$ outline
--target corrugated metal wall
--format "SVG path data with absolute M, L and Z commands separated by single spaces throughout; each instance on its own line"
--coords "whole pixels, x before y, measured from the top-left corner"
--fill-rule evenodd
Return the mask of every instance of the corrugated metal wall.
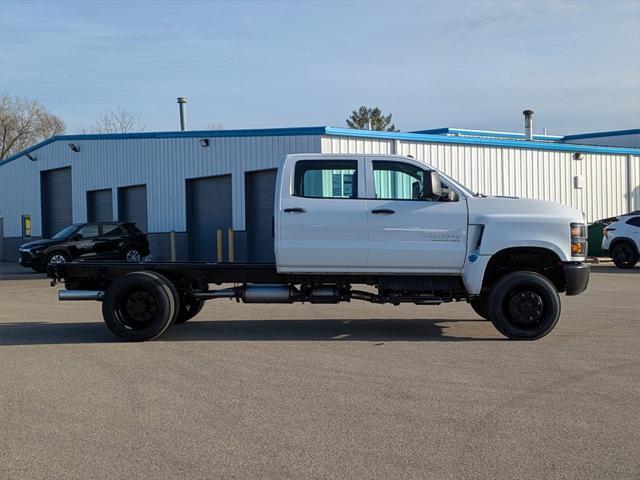
M 244 202 L 244 171 L 275 168 L 286 153 L 320 152 L 320 137 L 315 134 L 298 136 L 224 137 L 210 138 L 210 147 L 201 147 L 197 138 L 137 139 L 75 141 L 81 152 L 75 153 L 63 142 L 53 142 L 36 151 L 37 162 L 22 157 L 0 167 L 0 217 L 4 218 L 4 237 L 19 237 L 21 233 L 20 219 L 23 214 L 32 214 L 34 236 L 41 236 L 41 225 L 39 171 L 72 165 L 73 202 L 73 222 L 87 221 L 86 191 L 107 188 L 116 189 L 121 186 L 147 184 L 149 232 L 186 231 L 186 179 L 231 173 L 233 184 L 233 227 L 242 231 L 245 227 Z M 118 211 L 117 195 L 114 195 L 113 213 Z
M 640 156 L 591 154 L 585 154 L 583 160 L 573 160 L 572 152 L 447 144 L 323 136 L 321 149 L 325 153 L 395 153 L 401 155 L 410 155 L 439 169 L 475 191 L 487 194 L 517 196 L 549 200 L 573 206 L 585 212 L 589 222 L 599 219 L 613 216 L 640 208 Z M 574 188 L 574 176 L 583 176 L 583 189 Z
M 571 152 L 418 142 L 393 139 L 360 138 L 329 135 L 221 137 L 210 139 L 210 147 L 201 147 L 197 138 L 173 138 L 77 140 L 81 152 L 75 153 L 62 141 L 51 143 L 34 152 L 37 161 L 33 162 L 23 157 L 0 167 L 0 217 L 4 218 L 4 237 L 19 237 L 21 233 L 20 216 L 27 214 L 32 215 L 34 236 L 41 236 L 40 171 L 72 165 L 73 203 L 73 221 L 86 221 L 86 191 L 118 187 L 147 184 L 150 232 L 186 231 L 186 179 L 231 173 L 233 184 L 233 227 L 237 230 L 245 230 L 244 184 L 246 171 L 274 168 L 285 154 L 319 152 L 411 155 L 440 169 L 476 191 L 488 194 L 511 195 L 552 200 L 570 205 L 586 212 L 589 221 L 612 216 L 634 209 L 640 209 L 640 156 L 585 154 L 584 160 L 573 160 Z M 574 175 L 583 175 L 583 189 L 573 188 Z M 117 196 L 113 194 L 113 213 L 118 211 Z

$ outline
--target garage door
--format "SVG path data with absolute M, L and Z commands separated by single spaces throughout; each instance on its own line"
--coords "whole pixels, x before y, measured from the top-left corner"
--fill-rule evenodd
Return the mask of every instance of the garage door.
M 250 172 L 246 174 L 245 180 L 247 245 L 248 262 L 275 262 L 274 250 L 273 227 L 274 196 L 277 170 L 263 170 L 265 171 Z
M 118 219 L 122 221 L 135 223 L 138 228 L 144 232 L 148 232 L 147 199 L 146 185 L 140 185 L 136 186 L 118 188 Z
M 64 227 L 72 223 L 72 198 L 71 167 L 41 172 L 41 191 L 42 213 L 42 230 L 44 238 L 49 238 L 58 231 Z
M 216 233 L 217 229 L 223 229 L 223 259 L 228 261 L 227 229 L 232 226 L 232 196 L 231 175 L 194 179 L 187 182 L 187 212 L 189 244 L 189 252 L 191 260 L 208 261 L 217 261 L 217 240 Z
M 0 217 L 0 261 L 4 261 L 5 259 L 5 255 L 4 236 L 3 223 L 3 219 L 4 218 Z
M 87 191 L 87 222 L 108 222 L 113 221 L 113 214 L 112 189 L 105 189 L 101 190 Z

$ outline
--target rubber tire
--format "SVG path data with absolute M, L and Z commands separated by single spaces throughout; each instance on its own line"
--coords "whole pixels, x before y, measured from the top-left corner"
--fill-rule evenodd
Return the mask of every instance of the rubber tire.
M 165 277 L 154 272 L 131 272 L 119 278 L 107 289 L 102 305 L 103 318 L 108 328 L 117 336 L 126 341 L 144 341 L 153 339 L 159 336 L 167 330 L 175 320 L 179 306 L 176 301 L 177 295 L 175 288 Z M 148 327 L 137 331 L 128 329 L 123 325 L 117 313 L 117 306 L 122 297 L 133 288 L 142 288 L 152 295 L 159 310 L 156 316 Z
M 626 242 L 622 242 L 615 245 L 611 252 L 611 257 L 616 267 L 623 269 L 631 269 L 637 264 L 638 260 L 638 255 L 633 247 L 630 243 Z M 616 259 L 615 251 L 621 248 L 628 248 L 632 256 L 630 263 L 623 263 Z
M 175 324 L 182 324 L 195 317 L 202 309 L 204 305 L 204 300 L 195 299 L 183 300 L 180 305 L 180 309 L 176 319 Z
M 487 300 L 485 296 L 484 296 L 473 299 L 469 303 L 474 312 L 485 320 L 489 320 Z
M 509 339 L 518 340 L 535 340 L 543 337 L 553 330 L 557 323 L 561 312 L 561 306 L 558 293 L 554 285 L 545 277 L 535 272 L 522 271 L 509 273 L 498 280 L 491 290 L 488 301 L 489 318 L 497 330 Z M 526 287 L 533 290 L 541 296 L 543 301 L 543 317 L 538 328 L 534 329 L 521 329 L 510 321 L 508 314 L 503 307 L 505 301 L 509 293 L 514 290 Z

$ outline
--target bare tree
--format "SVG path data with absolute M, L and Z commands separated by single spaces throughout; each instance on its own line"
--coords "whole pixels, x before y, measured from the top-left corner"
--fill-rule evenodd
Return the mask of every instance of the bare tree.
M 118 108 L 106 110 L 98 119 L 96 123 L 88 127 L 83 127 L 80 133 L 126 133 L 136 131 L 142 131 L 146 128 L 141 124 L 141 120 L 139 115 L 122 107 L 116 107 Z
M 0 95 L 0 160 L 8 157 L 23 150 L 36 143 L 54 135 L 62 134 L 65 130 L 65 124 L 60 118 L 52 114 L 38 101 L 22 97 L 6 95 Z

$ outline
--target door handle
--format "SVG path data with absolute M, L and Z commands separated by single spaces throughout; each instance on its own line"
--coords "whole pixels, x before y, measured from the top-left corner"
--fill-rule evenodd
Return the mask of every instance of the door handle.
M 389 209 L 375 209 L 370 212 L 373 214 L 394 214 L 395 212 L 395 210 Z
M 291 208 L 285 208 L 284 211 L 286 213 L 305 213 L 306 211 L 306 209 L 299 207 L 295 207 Z

